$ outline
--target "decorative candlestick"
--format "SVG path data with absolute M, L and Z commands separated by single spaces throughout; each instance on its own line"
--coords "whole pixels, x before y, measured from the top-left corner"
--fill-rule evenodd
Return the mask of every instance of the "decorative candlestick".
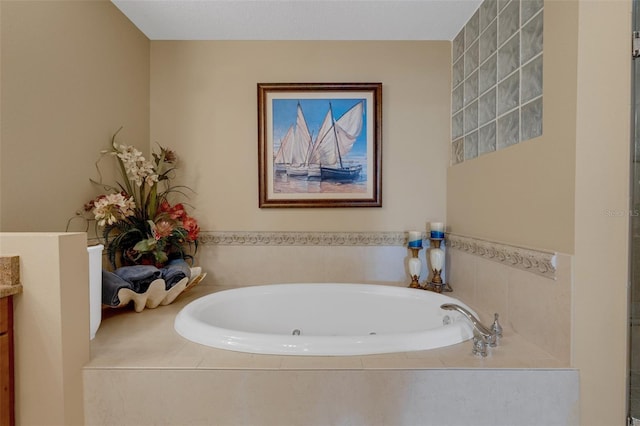
M 444 241 L 444 224 L 440 222 L 430 222 L 430 240 L 433 246 L 429 251 L 429 258 L 433 275 L 431 281 L 425 284 L 425 289 L 440 293 L 444 291 L 451 293 L 452 289 L 448 284 L 443 281 L 442 272 L 445 262 L 445 255 L 444 251 L 441 247 Z
M 444 239 L 444 224 L 440 222 L 431 222 L 430 225 L 430 238 L 433 239 Z
M 421 261 L 418 256 L 419 256 L 419 252 L 423 247 L 409 247 L 412 253 L 412 258 L 409 259 L 409 270 L 411 278 L 411 282 L 409 286 L 411 288 L 421 288 L 419 283 L 419 279 L 421 271 Z
M 431 242 L 433 243 L 434 247 L 430 249 L 429 257 L 430 259 L 433 276 L 431 281 L 429 284 L 432 289 L 437 292 L 441 293 L 443 289 L 443 281 L 441 276 L 441 272 L 444 265 L 444 251 L 440 247 L 443 240 L 442 238 L 431 238 Z
M 408 247 L 411 248 L 422 248 L 422 233 L 419 231 L 409 231 Z
M 422 233 L 419 231 L 409 231 L 409 235 L 408 246 L 412 253 L 412 258 L 409 259 L 409 270 L 411 278 L 410 288 L 421 288 L 419 283 L 419 279 L 422 267 L 422 263 L 419 257 L 419 252 L 422 248 Z

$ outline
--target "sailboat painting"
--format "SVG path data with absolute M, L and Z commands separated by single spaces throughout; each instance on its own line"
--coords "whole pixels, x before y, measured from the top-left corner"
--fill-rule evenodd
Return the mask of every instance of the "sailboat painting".
M 260 84 L 258 86 L 258 98 L 260 207 L 381 207 L 381 83 L 316 83 L 312 84 L 290 83 Z

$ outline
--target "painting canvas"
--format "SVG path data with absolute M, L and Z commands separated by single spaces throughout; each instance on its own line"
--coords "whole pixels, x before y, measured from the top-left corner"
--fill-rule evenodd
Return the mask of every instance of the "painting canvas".
M 258 87 L 259 169 L 259 207 L 381 207 L 381 83 L 316 83 L 312 84 L 260 83 Z

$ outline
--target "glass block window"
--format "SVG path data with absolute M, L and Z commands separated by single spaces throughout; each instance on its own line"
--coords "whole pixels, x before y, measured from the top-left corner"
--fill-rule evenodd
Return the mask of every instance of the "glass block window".
M 455 164 L 540 136 L 542 131 L 543 61 L 543 0 L 484 0 L 477 10 L 454 39 L 452 45 L 452 68 L 451 161 Z

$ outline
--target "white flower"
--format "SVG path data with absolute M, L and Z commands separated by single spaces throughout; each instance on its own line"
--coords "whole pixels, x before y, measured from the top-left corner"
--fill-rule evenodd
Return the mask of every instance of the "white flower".
M 92 212 L 98 222 L 99 226 L 111 225 L 127 217 L 134 215 L 135 203 L 132 197 L 128 197 L 121 193 L 114 193 L 101 196 L 94 201 L 94 206 Z
M 119 145 L 116 149 L 117 151 L 117 156 L 122 160 L 128 179 L 134 182 L 139 188 L 144 181 L 148 186 L 152 186 L 156 182 L 158 182 L 158 176 L 155 170 L 152 162 L 148 161 L 143 157 L 142 153 L 132 146 Z

